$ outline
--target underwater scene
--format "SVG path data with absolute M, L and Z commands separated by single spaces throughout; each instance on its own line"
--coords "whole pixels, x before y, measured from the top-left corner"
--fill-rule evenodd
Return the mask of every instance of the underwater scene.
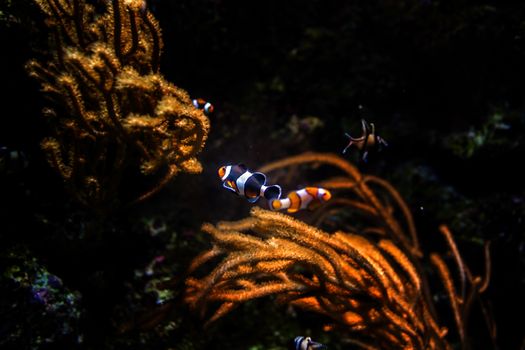
M 525 3 L 521 1 L 412 0 L 280 1 L 176 0 L 0 0 L 1 73 L 3 85 L 0 157 L 0 349 L 149 349 L 182 350 L 500 349 L 525 350 L 525 83 Z

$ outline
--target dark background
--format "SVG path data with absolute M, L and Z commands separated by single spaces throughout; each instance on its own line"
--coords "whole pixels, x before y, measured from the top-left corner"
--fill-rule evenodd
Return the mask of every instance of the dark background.
M 39 112 L 46 102 L 23 68 L 26 61 L 47 51 L 47 36 L 41 13 L 30 1 L 16 2 L 1 0 L 0 4 L 0 75 L 2 79 L 0 145 L 24 153 L 29 165 L 5 165 L 0 176 L 0 283 L 0 345 L 9 348 L 135 348 L 217 349 L 222 348 L 255 349 L 286 346 L 285 340 L 308 331 L 319 331 L 322 320 L 312 315 L 290 315 L 267 300 L 252 303 L 221 320 L 206 333 L 200 331 L 201 320 L 177 304 L 182 274 L 190 259 L 209 245 L 198 229 L 202 223 L 241 218 L 247 214 L 250 205 L 223 192 L 215 172 L 223 164 L 242 162 L 254 169 L 267 162 L 306 151 L 340 153 L 347 143 L 344 133 L 360 136 L 360 118 L 373 122 L 390 147 L 371 155 L 367 163 L 360 162 L 355 151 L 345 155 L 363 171 L 386 178 L 401 192 L 413 210 L 426 251 L 444 249 L 436 229 L 441 222 L 449 225 L 468 264 L 476 274 L 483 274 L 483 242 L 492 241 L 492 280 L 484 298 L 490 305 L 498 330 L 496 345 L 487 340 L 481 314 L 474 310 L 470 330 L 473 348 L 522 349 L 525 334 L 522 323 L 525 277 L 525 186 L 524 154 L 525 108 L 525 4 L 521 1 L 406 0 L 304 1 L 149 0 L 147 5 L 160 22 L 165 43 L 161 69 L 167 79 L 196 97 L 202 97 L 214 103 L 209 139 L 200 157 L 205 171 L 197 176 L 181 175 L 159 194 L 142 204 L 116 212 L 94 236 L 85 232 L 93 218 L 65 193 L 61 180 L 48 166 L 38 144 L 51 130 Z M 147 266 L 157 254 L 169 257 L 152 277 L 143 274 Z M 156 281 L 170 278 L 172 293 L 165 296 Z M 338 335 L 322 335 L 331 348 L 340 348 Z M 49 289 L 45 308 L 38 298 L 42 289 Z M 443 318 L 453 328 L 449 314 Z

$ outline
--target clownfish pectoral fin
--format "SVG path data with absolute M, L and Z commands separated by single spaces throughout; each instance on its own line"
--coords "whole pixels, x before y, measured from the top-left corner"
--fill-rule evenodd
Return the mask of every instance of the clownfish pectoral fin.
M 348 144 L 343 150 L 342 153 L 345 154 L 348 148 L 354 143 L 352 139 L 351 139 Z
M 237 193 L 237 191 L 232 187 L 227 184 L 227 181 L 226 181 L 224 182 L 223 183 L 223 187 L 235 193 Z
M 254 203 L 258 201 L 260 197 L 261 196 L 257 196 L 252 198 L 247 198 L 247 201 L 250 203 Z
M 388 143 L 383 138 L 379 136 L 377 136 L 378 143 L 383 146 L 388 147 Z
M 309 348 L 310 348 L 314 350 L 325 350 L 329 348 L 323 344 L 317 342 L 311 341 L 309 344 Z
M 271 185 L 273 186 L 268 186 L 264 191 L 263 195 L 265 199 L 269 200 L 269 201 L 277 199 L 280 199 L 282 192 L 281 187 L 278 185 Z
M 368 160 L 367 158 L 368 156 L 368 151 L 364 150 L 366 151 L 363 152 L 362 159 L 366 164 Z
M 349 139 L 350 140 L 347 146 L 343 149 L 342 153 L 345 154 L 347 150 L 353 143 L 353 138 L 347 133 L 345 133 L 345 137 L 346 135 Z
M 318 208 L 322 203 L 320 201 L 316 200 L 313 200 L 308 204 L 307 209 L 312 211 Z

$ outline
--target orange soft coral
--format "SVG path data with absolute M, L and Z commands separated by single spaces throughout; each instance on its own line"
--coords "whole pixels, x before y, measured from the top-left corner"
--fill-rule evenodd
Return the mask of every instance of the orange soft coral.
M 250 217 L 237 222 L 222 222 L 215 225 L 205 224 L 201 229 L 212 237 L 213 248 L 194 259 L 189 271 L 194 276 L 197 269 L 211 259 L 220 256 L 224 257 L 208 275 L 201 278 L 193 277 L 187 278 L 186 302 L 203 313 L 210 307 L 217 306 L 207 323 L 217 320 L 243 302 L 256 298 L 273 295 L 281 302 L 324 315 L 336 323 L 327 324 L 326 330 L 337 327 L 349 333 L 353 344 L 370 349 L 448 349 L 447 328 L 439 325 L 421 263 L 422 254 L 410 211 L 398 192 L 386 181 L 373 176 L 363 175 L 349 163 L 335 155 L 309 153 L 278 161 L 262 168 L 266 172 L 307 164 L 329 164 L 343 171 L 344 176 L 324 181 L 320 184 L 334 193 L 334 199 L 320 208 L 310 219 L 316 226 L 310 225 L 284 214 L 253 208 Z M 435 252 L 430 258 L 438 270 L 450 298 L 461 340 L 464 344 L 465 323 L 469 307 L 456 292 L 448 267 Z M 340 230 L 329 233 L 318 228 L 333 215 L 343 217 L 348 211 L 355 211 L 374 225 L 360 231 Z M 473 278 L 461 259 L 448 229 L 442 225 L 441 230 L 445 236 L 460 268 L 461 284 L 470 301 L 480 291 L 478 278 Z
M 52 166 L 58 171 L 72 194 L 83 204 L 99 211 L 108 210 L 114 203 L 124 171 L 133 168 L 154 179 L 152 188 L 137 194 L 139 200 L 148 197 L 181 171 L 193 173 L 201 171 L 201 167 L 195 156 L 202 149 L 209 130 L 209 121 L 201 110 L 194 107 L 187 92 L 166 81 L 159 71 L 162 42 L 159 25 L 151 13 L 147 11 L 144 0 L 129 0 L 107 1 L 107 12 L 100 14 L 84 0 L 34 0 L 47 16 L 46 22 L 50 29 L 54 54 L 45 61 L 32 60 L 27 66 L 29 73 L 40 81 L 43 90 L 51 101 L 52 108 L 44 109 L 54 128 L 54 135 L 45 139 L 42 144 Z

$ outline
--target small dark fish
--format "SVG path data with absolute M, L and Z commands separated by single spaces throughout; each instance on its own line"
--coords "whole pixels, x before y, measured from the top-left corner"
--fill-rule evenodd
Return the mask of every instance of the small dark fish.
M 326 349 L 328 348 L 324 345 L 320 343 L 312 341 L 313 340 L 309 337 L 299 336 L 294 339 L 295 350 L 311 350 Z
M 373 123 L 368 124 L 364 119 L 361 120 L 362 126 L 362 136 L 358 138 L 354 138 L 347 133 L 344 134 L 350 139 L 348 144 L 345 148 L 342 153 L 344 154 L 350 146 L 354 145 L 360 152 L 360 156 L 366 163 L 368 154 L 371 149 L 376 148 L 380 151 L 383 146 L 388 146 L 387 142 L 381 137 L 375 133 L 375 127 Z
M 282 210 L 287 209 L 287 212 L 292 213 L 296 212 L 302 209 L 312 209 L 324 202 L 330 200 L 331 194 L 328 190 L 318 187 L 308 187 L 288 193 L 287 198 L 281 199 L 275 199 L 269 202 L 270 209 L 275 210 Z
M 241 196 L 243 196 L 251 203 L 255 202 L 262 196 L 269 201 L 280 198 L 281 194 L 281 187 L 277 185 L 266 186 L 266 176 L 259 172 L 251 173 L 244 164 L 239 164 L 237 165 L 232 165 L 222 166 L 218 171 L 219 176 L 223 182 L 223 187 Z
M 197 98 L 192 100 L 193 105 L 198 109 L 202 109 L 207 116 L 214 112 L 214 106 L 209 102 L 201 98 Z
M 0 175 L 6 174 L 7 175 L 12 175 L 18 173 L 24 169 L 28 166 L 28 161 L 25 153 L 19 150 L 13 150 L 8 148 L 4 146 L 0 146 Z

